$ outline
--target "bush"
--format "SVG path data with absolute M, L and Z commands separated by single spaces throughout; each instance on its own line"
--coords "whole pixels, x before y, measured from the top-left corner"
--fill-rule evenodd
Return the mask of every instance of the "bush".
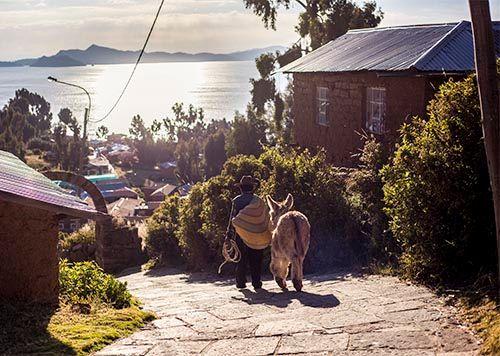
M 34 151 L 35 150 L 46 152 L 50 151 L 54 149 L 54 144 L 47 139 L 36 137 L 31 139 L 28 143 L 27 148 Z
M 59 232 L 59 247 L 63 250 L 71 250 L 75 245 L 80 244 L 86 244 L 90 245 L 94 244 L 96 240 L 95 233 L 95 223 L 90 223 L 83 226 L 78 230 L 72 233 L 65 233 Z
M 366 136 L 363 148 L 359 156 L 360 163 L 359 168 L 350 170 L 348 178 L 346 182 L 347 198 L 353 214 L 354 221 L 360 228 L 363 235 L 367 237 L 361 251 L 365 251 L 367 259 L 378 265 L 389 265 L 393 266 L 397 264 L 397 258 L 399 254 L 399 247 L 392 235 L 389 228 L 387 215 L 384 211 L 384 198 L 382 178 L 380 170 L 388 160 L 388 153 L 383 144 L 379 142 L 372 136 Z
M 145 237 L 145 241 L 146 251 L 148 255 L 157 265 L 176 264 L 182 262 L 182 260 L 179 246 L 179 242 L 176 237 L 175 233 L 178 223 L 178 215 L 180 200 L 178 195 L 168 196 L 147 222 L 147 233 Z
M 131 294 L 127 291 L 126 284 L 119 281 L 112 276 L 106 273 L 94 262 L 78 262 L 70 265 L 66 260 L 61 260 L 59 268 L 60 298 L 64 301 L 72 304 L 87 303 L 95 302 L 108 304 L 118 309 L 131 306 Z
M 345 198 L 344 180 L 342 172 L 326 163 L 325 156 L 322 152 L 313 156 L 308 151 L 300 152 L 293 150 L 286 152 L 277 148 L 267 148 L 259 158 L 251 156 L 234 156 L 227 161 L 221 174 L 212 178 L 205 182 L 196 184 L 186 198 L 168 198 L 148 221 L 148 235 L 146 242 L 150 256 L 169 256 L 173 252 L 178 252 L 191 269 L 201 269 L 211 267 L 222 260 L 220 251 L 227 227 L 232 198 L 239 194 L 239 190 L 234 184 L 244 175 L 250 174 L 262 181 L 256 193 L 261 196 L 269 194 L 278 199 L 284 199 L 290 191 L 294 196 L 296 208 L 308 215 L 312 225 L 312 241 L 306 264 L 307 270 L 316 270 L 333 264 L 344 263 L 351 258 L 347 244 L 355 242 L 354 228 L 351 224 L 350 209 Z M 173 244 L 178 243 L 178 250 Z
M 473 275 L 483 268 L 487 270 L 495 266 L 495 237 L 493 208 L 489 186 L 487 163 L 483 143 L 477 88 L 473 76 L 459 82 L 449 81 L 441 86 L 439 92 L 428 106 L 428 121 L 415 117 L 412 122 L 403 126 L 401 130 L 401 141 L 390 164 L 383 168 L 384 196 L 390 227 L 403 251 L 400 260 L 402 270 L 407 276 L 423 281 L 439 283 L 448 280 L 462 280 Z

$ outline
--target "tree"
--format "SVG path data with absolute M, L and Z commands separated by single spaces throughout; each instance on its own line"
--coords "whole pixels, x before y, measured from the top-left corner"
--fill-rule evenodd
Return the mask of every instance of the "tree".
M 81 127 L 74 116 L 70 109 L 66 108 L 62 108 L 58 114 L 59 124 L 54 129 L 54 139 L 56 143 L 57 153 L 57 160 L 62 169 L 72 171 L 80 170 L 87 161 L 88 161 L 86 144 L 80 135 L 81 131 Z M 71 141 L 67 135 L 67 127 L 73 133 L 73 137 Z
M 216 133 L 211 135 L 210 135 L 204 149 L 205 167 L 205 173 L 208 178 L 212 177 L 216 175 L 220 174 L 223 166 L 227 158 L 225 150 L 225 137 L 224 132 L 220 131 Z
M 130 129 L 129 127 L 129 132 L 133 139 L 137 141 L 147 139 L 150 135 L 151 137 L 151 132 L 146 127 L 144 122 L 140 115 L 135 115 L 132 119 Z
M 231 130 L 229 131 L 226 142 L 226 152 L 229 157 L 234 156 L 239 154 L 259 156 L 262 152 L 262 144 L 266 142 L 266 130 L 267 126 L 266 122 L 252 111 L 252 107 L 247 110 L 247 117 L 237 113 L 234 118 Z
M 299 15 L 299 22 L 296 29 L 301 38 L 305 38 L 309 39 L 311 49 L 315 49 L 328 42 L 344 34 L 350 29 L 354 29 L 376 27 L 382 19 L 384 14 L 377 6 L 376 1 L 369 1 L 360 6 L 354 0 L 243 0 L 246 7 L 252 9 L 255 14 L 261 18 L 264 23 L 266 28 L 276 29 L 276 24 L 278 9 L 281 7 L 288 9 L 292 3 L 297 4 L 303 8 L 303 12 Z
M 187 112 L 184 109 L 184 103 L 175 103 L 171 110 L 174 112 L 174 118 L 167 117 L 162 121 L 167 131 L 169 138 L 174 141 L 188 140 L 201 135 L 205 132 L 207 126 L 205 122 L 204 112 L 202 108 L 196 108 L 192 105 L 189 105 Z
M 51 127 L 52 115 L 50 111 L 50 105 L 43 97 L 36 93 L 29 92 L 28 90 L 23 88 L 15 92 L 15 97 L 9 100 L 7 107 L 9 107 L 26 117 L 25 126 L 23 130 L 23 140 L 26 144 L 32 137 L 39 137 L 44 134 L 48 133 Z
M 108 136 L 109 132 L 109 130 L 106 126 L 102 125 L 97 129 L 96 134 L 98 138 L 104 139 Z

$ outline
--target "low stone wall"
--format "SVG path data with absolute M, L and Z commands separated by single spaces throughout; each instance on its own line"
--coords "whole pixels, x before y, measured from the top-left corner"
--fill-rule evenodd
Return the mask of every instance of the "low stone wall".
M 145 262 L 145 256 L 142 250 L 142 240 L 138 235 L 138 229 L 135 227 L 131 227 L 125 224 L 120 224 L 111 219 L 98 223 L 96 227 L 96 261 L 107 273 L 116 273 L 128 267 L 137 266 Z
M 56 217 L 51 213 L 38 209 L 0 201 L 0 297 L 8 300 L 45 303 L 57 303 L 59 286 L 58 279 L 58 257 L 57 252 L 58 226 Z

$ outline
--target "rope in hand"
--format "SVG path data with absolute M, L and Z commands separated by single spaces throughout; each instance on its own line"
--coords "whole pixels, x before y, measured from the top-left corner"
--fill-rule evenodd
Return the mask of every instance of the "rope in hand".
M 222 254 L 225 260 L 224 261 L 219 267 L 218 270 L 218 274 L 220 274 L 223 266 L 228 262 L 233 263 L 238 263 L 241 259 L 241 252 L 238 247 L 235 240 L 233 239 L 229 239 L 224 242 L 222 249 Z

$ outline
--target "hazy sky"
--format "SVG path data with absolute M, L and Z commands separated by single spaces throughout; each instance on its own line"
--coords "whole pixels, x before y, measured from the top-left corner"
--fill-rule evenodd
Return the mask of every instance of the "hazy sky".
M 144 40 L 160 0 L 0 0 L 0 60 L 10 60 L 25 57 L 34 57 L 46 54 L 55 54 L 59 49 L 86 48 L 93 43 L 121 49 L 139 49 Z M 147 50 L 199 52 L 205 51 L 216 52 L 226 52 L 270 45 L 288 45 L 298 39 L 294 31 L 299 8 L 295 6 L 279 14 L 277 31 L 267 30 L 256 16 L 244 7 L 243 0 L 167 0 Z M 404 24 L 447 22 L 469 18 L 467 0 L 377 0 L 378 4 L 386 14 L 382 26 Z M 500 0 L 490 0 L 493 19 L 500 19 Z

